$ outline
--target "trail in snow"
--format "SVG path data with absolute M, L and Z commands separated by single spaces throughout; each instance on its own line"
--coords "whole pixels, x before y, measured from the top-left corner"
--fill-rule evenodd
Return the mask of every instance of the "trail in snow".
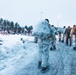
M 4 52 L 7 52 L 8 50 L 9 54 L 5 54 L 8 56 L 5 60 L 1 60 L 0 65 L 1 63 L 0 68 L 0 75 L 76 75 L 76 66 L 75 68 L 76 62 L 76 51 L 73 50 L 73 45 L 72 47 L 68 46 L 65 45 L 65 43 L 61 43 L 61 42 L 58 43 L 58 47 L 57 50 L 53 51 L 49 51 L 49 60 L 50 68 L 48 72 L 44 73 L 44 74 L 39 71 L 41 70 L 37 68 L 38 60 L 38 46 L 35 42 L 34 44 L 33 41 L 32 42 L 30 38 L 32 37 L 29 37 L 29 41 L 27 37 L 27 41 L 26 39 L 24 45 L 20 40 L 21 37 L 24 38 L 26 37 L 24 35 L 23 37 L 21 36 L 15 36 L 17 38 L 14 38 L 14 36 L 12 36 L 11 37 L 13 41 L 13 43 L 11 43 L 10 39 L 7 38 L 9 37 L 7 36 L 4 37 L 4 35 L 1 40 L 3 41 L 1 41 L 3 44 L 3 46 L 0 46 L 0 47 L 3 51 L 4 48 Z M 9 40 L 5 40 L 4 41 L 5 37 L 8 39 Z M 10 42 L 11 44 L 9 45 L 8 46 L 7 41 L 8 43 Z M 5 56 L 5 55 L 3 52 L 4 56 Z
M 50 51 L 50 55 L 49 53 L 50 56 L 49 61 L 50 65 L 50 69 L 49 70 L 46 74 L 45 72 L 44 75 L 76 75 L 76 68 L 75 67 L 76 63 L 76 59 L 75 61 L 76 57 L 76 54 L 74 50 L 72 50 L 72 47 L 68 46 L 67 46 L 63 43 L 59 43 L 58 46 L 58 50 L 54 51 Z M 22 68 L 20 71 L 15 74 L 16 75 L 43 75 L 43 73 L 41 73 L 39 69 L 37 67 L 37 55 L 32 62 L 28 65 L 27 66 L 27 67 Z
M 34 39 L 30 36 L 31 37 L 26 36 L 16 35 L 10 35 L 4 36 L 0 35 L 0 39 L 4 42 L 2 43 L 4 44 L 0 45 L 0 75 L 14 75 L 16 71 L 17 72 L 18 71 L 25 66 L 27 66 L 32 60 L 33 62 L 33 57 L 34 59 L 36 52 L 37 54 L 37 50 L 35 50 L 36 48 L 34 47 L 37 47 L 36 44 L 32 43 L 32 41 L 30 40 Z M 21 37 L 24 38 L 25 38 L 25 43 L 23 44 L 21 40 L 20 41 Z

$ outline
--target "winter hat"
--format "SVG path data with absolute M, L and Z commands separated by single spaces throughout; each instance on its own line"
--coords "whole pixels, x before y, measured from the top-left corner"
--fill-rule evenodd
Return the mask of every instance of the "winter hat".
M 47 20 L 46 18 L 45 20 L 49 22 L 48 18 Z

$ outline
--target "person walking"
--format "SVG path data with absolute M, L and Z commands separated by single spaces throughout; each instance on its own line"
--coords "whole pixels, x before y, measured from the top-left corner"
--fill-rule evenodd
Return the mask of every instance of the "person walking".
M 62 30 L 60 27 L 57 29 L 58 35 L 59 39 L 58 37 L 59 41 L 60 42 L 61 42 L 61 38 Z
M 76 29 L 76 25 L 73 25 L 72 31 L 72 35 L 74 35 L 75 37 L 75 45 L 74 50 L 76 50 Z
M 66 26 L 64 26 L 62 30 L 63 35 L 62 40 L 63 43 L 65 39 L 66 34 L 65 36 Z
M 49 21 L 48 19 L 43 20 L 45 21 L 40 22 L 37 26 L 36 28 L 36 25 L 33 31 L 33 35 L 37 37 L 38 37 L 39 53 L 38 54 L 39 59 L 38 57 L 38 68 L 41 68 L 41 72 L 47 72 L 49 69 L 49 65 L 48 67 L 49 63 L 48 60 L 49 62 L 49 52 L 50 40 L 51 34 L 49 26 L 50 28 L 49 24 L 50 26 Z
M 51 38 L 50 37 L 51 45 L 50 50 L 56 50 L 56 36 L 57 32 L 54 26 L 55 25 L 50 25 Z
M 70 41 L 70 46 L 72 45 L 72 32 L 70 27 L 69 25 L 66 29 L 65 34 L 66 32 L 66 45 L 68 45 Z

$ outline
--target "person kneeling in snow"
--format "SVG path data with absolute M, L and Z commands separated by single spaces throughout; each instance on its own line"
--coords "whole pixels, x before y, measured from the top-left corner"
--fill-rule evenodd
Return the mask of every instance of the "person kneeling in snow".
M 49 63 L 48 64 L 49 56 L 49 50 L 50 42 L 50 38 L 51 34 L 50 30 L 49 26 L 50 28 L 49 24 L 50 26 L 49 21 L 48 19 L 43 20 L 45 21 L 40 22 L 37 26 L 36 28 L 36 25 L 34 30 L 33 28 L 33 35 L 37 37 L 38 37 L 39 53 L 39 57 L 38 64 L 38 68 L 41 68 L 41 72 L 45 72 L 48 71 L 49 67 L 48 65 Z

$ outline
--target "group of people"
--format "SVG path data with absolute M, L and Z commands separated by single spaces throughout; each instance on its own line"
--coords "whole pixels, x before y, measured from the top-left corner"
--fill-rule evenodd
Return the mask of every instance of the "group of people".
M 65 42 L 64 41 L 65 35 L 66 37 L 66 43 L 68 46 L 68 39 L 70 39 L 70 47 L 72 44 L 71 38 L 73 34 L 76 35 L 76 31 L 73 30 L 76 28 L 76 25 L 72 26 L 75 27 L 71 29 L 69 25 L 67 29 L 64 25 L 63 31 L 62 32 L 58 30 L 59 31 L 56 30 L 54 26 L 49 24 L 49 20 L 47 19 L 46 19 L 40 22 L 39 23 L 35 28 L 34 30 L 33 28 L 33 34 L 32 32 L 33 36 L 35 36 L 36 43 L 38 41 L 39 49 L 39 53 L 38 57 L 39 55 L 38 62 L 38 68 L 41 69 L 41 72 L 45 72 L 48 71 L 49 67 L 49 62 L 48 64 L 49 57 L 49 53 L 50 47 L 52 51 L 52 49 L 56 50 L 56 34 L 60 35 L 59 36 L 59 41 Z M 63 32 L 63 36 L 61 40 L 61 35 Z
M 69 25 L 66 29 L 66 26 L 64 26 L 62 30 L 58 31 L 59 37 L 59 41 L 60 41 L 64 42 L 65 40 L 66 45 L 68 45 L 72 46 L 73 40 L 73 36 L 74 34 L 76 40 L 76 25 L 73 25 L 72 29 Z M 63 35 L 63 36 L 61 35 L 62 33 Z M 62 38 L 60 37 L 62 36 Z

